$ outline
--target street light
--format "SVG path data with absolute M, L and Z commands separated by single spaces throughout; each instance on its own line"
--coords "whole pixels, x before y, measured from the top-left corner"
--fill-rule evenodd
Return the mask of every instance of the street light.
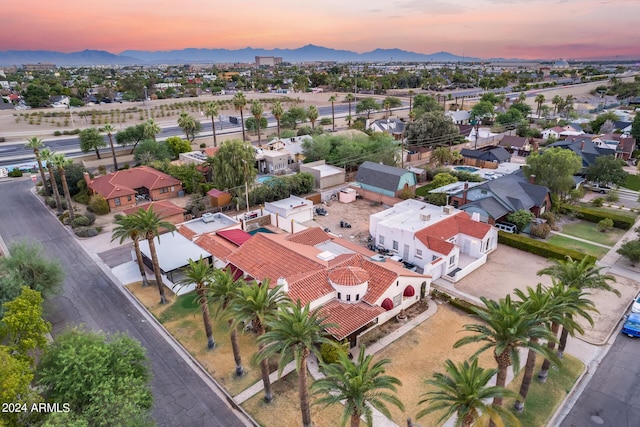
M 144 103 L 146 107 L 147 113 L 147 117 L 149 121 L 150 119 L 150 115 L 148 101 L 147 87 L 146 85 L 143 87 L 144 91 Z

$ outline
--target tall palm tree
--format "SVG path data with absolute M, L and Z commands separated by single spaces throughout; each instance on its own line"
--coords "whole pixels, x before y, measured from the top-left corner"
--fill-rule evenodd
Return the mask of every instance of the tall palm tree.
M 510 411 L 500 406 L 495 406 L 484 403 L 489 399 L 498 397 L 503 398 L 515 398 L 518 394 L 503 387 L 488 385 L 493 376 L 497 374 L 497 369 L 484 369 L 478 365 L 478 358 L 473 358 L 470 364 L 467 360 L 457 364 L 448 359 L 445 362 L 446 374 L 440 373 L 434 373 L 433 378 L 425 381 L 426 384 L 436 387 L 436 390 L 425 393 L 424 398 L 419 404 L 428 404 L 425 408 L 418 412 L 417 419 L 436 411 L 446 410 L 437 423 L 440 423 L 457 414 L 456 426 L 471 427 L 478 421 L 489 421 L 508 420 L 513 426 L 519 426 L 520 422 Z
M 195 282 L 196 286 L 196 292 L 202 315 L 203 323 L 207 340 L 207 349 L 214 349 L 215 343 L 212 330 L 207 292 L 207 288 L 211 282 L 213 270 L 213 266 L 207 262 L 206 263 L 200 255 L 200 260 L 194 261 L 188 258 L 188 267 L 184 270 L 185 278 L 181 283 L 189 285 Z
M 133 241 L 136 258 L 139 269 L 142 279 L 142 286 L 145 287 L 149 286 L 142 255 L 139 244 L 140 239 L 143 237 L 140 232 L 136 227 L 135 221 L 131 215 L 127 215 L 116 218 L 114 222 L 116 225 L 112 232 L 112 241 L 119 238 L 119 243 L 121 244 L 128 238 Z
M 65 168 L 73 164 L 73 160 L 66 158 L 63 153 L 57 153 L 53 155 L 53 164 L 57 167 L 61 182 L 69 214 L 70 221 L 73 221 L 75 218 L 75 213 L 73 208 L 72 201 L 66 177 Z
M 564 101 L 565 114 L 567 118 L 573 109 L 575 99 L 573 95 L 569 94 L 570 95 L 567 95 Z
M 354 95 L 350 93 L 345 96 L 345 101 L 349 102 L 348 103 L 348 126 L 351 126 L 351 122 L 352 114 L 351 115 L 352 110 L 351 107 L 352 103 L 355 99 Z
M 389 118 L 391 113 L 390 114 L 391 102 L 388 100 L 384 100 L 383 103 L 383 107 L 387 113 L 387 118 Z
M 306 115 L 307 113 L 307 117 L 311 123 L 313 130 L 315 127 L 315 123 L 319 116 L 319 112 L 316 106 L 315 105 L 311 105 L 307 110 Z
M 162 273 L 160 268 L 154 239 L 158 236 L 158 242 L 160 242 L 160 230 L 164 229 L 173 232 L 176 228 L 172 223 L 162 220 L 151 206 L 148 210 L 142 209 L 138 210 L 135 214 L 131 215 L 134 226 L 140 233 L 143 238 L 147 239 L 149 245 L 149 249 L 152 259 L 152 263 L 157 285 L 159 291 L 161 304 L 167 303 L 162 278 Z
M 108 137 L 112 154 L 113 161 L 114 171 L 118 171 L 118 165 L 112 136 L 116 129 L 109 123 L 107 123 L 102 129 L 103 132 L 106 132 Z
M 188 141 L 192 142 L 195 138 L 195 132 L 196 125 L 195 120 L 190 114 L 185 111 L 182 111 L 177 121 L 178 126 L 183 130 Z
M 280 138 L 280 133 L 281 129 L 280 124 L 281 119 L 284 114 L 284 109 L 281 104 L 279 100 L 276 100 L 273 104 L 271 110 L 271 112 L 275 118 L 277 123 L 277 130 L 278 138 Z
M 258 135 L 258 143 L 261 147 L 261 138 L 260 123 L 262 118 L 263 112 L 263 107 L 262 103 L 258 100 L 253 100 L 251 106 L 251 115 L 255 118 L 257 131 Z
M 334 342 L 327 337 L 326 328 L 339 326 L 325 323 L 326 317 L 320 317 L 317 311 L 311 311 L 309 304 L 302 306 L 299 299 L 296 304 L 279 311 L 276 316 L 269 316 L 266 321 L 268 331 L 258 339 L 259 344 L 265 344 L 256 356 L 257 361 L 267 360 L 273 356 L 279 355 L 279 375 L 281 375 L 284 368 L 291 360 L 296 360 L 296 370 L 298 374 L 298 388 L 302 417 L 302 423 L 304 427 L 311 427 L 309 392 L 307 382 L 307 359 L 311 352 L 319 356 L 319 347 L 325 343 L 330 344 Z
M 231 304 L 228 317 L 233 319 L 236 327 L 242 322 L 246 324 L 251 323 L 259 338 L 265 333 L 265 319 L 270 316 L 276 313 L 281 305 L 288 301 L 288 296 L 282 290 L 282 286 L 277 286 L 273 288 L 269 289 L 269 280 L 265 279 L 260 285 L 255 280 L 253 284 L 242 286 L 239 290 L 239 296 L 235 298 Z M 268 403 L 272 401 L 273 397 L 269 375 L 268 360 L 265 358 L 260 361 L 260 365 L 265 394 L 264 401 Z M 265 345 L 260 341 L 258 351 L 260 352 Z
M 410 89 L 408 92 L 409 96 L 409 112 L 410 114 L 413 110 L 412 109 L 412 103 L 413 99 L 414 91 Z
M 214 147 L 217 147 L 217 138 L 214 119 L 217 115 L 218 117 L 218 105 L 215 101 L 211 101 L 206 104 L 206 108 L 205 113 L 208 117 L 211 117 L 213 137 L 214 143 Z
M 508 295 L 497 302 L 484 297 L 480 297 L 485 307 L 472 309 L 482 323 L 464 325 L 464 330 L 474 333 L 460 339 L 454 345 L 454 349 L 467 344 L 480 342 L 484 344 L 474 355 L 474 357 L 488 349 L 493 349 L 493 355 L 498 367 L 498 371 L 495 384 L 500 387 L 505 387 L 508 367 L 513 366 L 514 373 L 519 371 L 520 363 L 519 348 L 531 349 L 553 359 L 557 360 L 556 356 L 549 352 L 547 347 L 530 341 L 530 338 L 547 339 L 553 339 L 548 329 L 538 323 L 538 319 L 528 314 L 521 306 L 512 302 L 510 296 Z M 495 396 L 493 402 L 494 406 L 501 406 L 503 401 L 502 396 Z
M 40 153 L 40 149 L 44 147 L 42 139 L 35 137 L 28 139 L 25 149 L 32 149 L 35 156 L 42 181 L 45 196 L 49 196 L 50 194 L 47 184 L 46 178 L 44 170 L 42 163 L 42 159 Z
M 556 279 L 559 284 L 567 288 L 581 289 L 583 290 L 592 289 L 609 291 L 620 297 L 620 292 L 607 282 L 616 282 L 615 276 L 608 274 L 601 274 L 603 267 L 596 267 L 595 262 L 586 257 L 579 261 L 568 257 L 566 260 L 554 260 L 552 265 L 537 272 L 538 275 L 546 275 Z M 558 356 L 562 357 L 565 349 L 568 336 L 570 331 L 563 326 L 558 348 Z
M 144 137 L 147 138 L 151 138 L 156 141 L 156 135 L 160 133 L 162 129 L 159 124 L 157 124 L 153 118 L 147 120 L 144 124 Z M 133 148 L 135 149 L 135 144 Z
M 57 212 L 61 214 L 63 210 L 59 190 L 56 181 L 54 170 L 54 159 L 55 153 L 48 148 L 43 148 L 40 152 L 41 159 L 45 161 L 49 174 L 51 188 L 56 204 Z M 45 185 L 46 187 L 46 180 Z
M 332 120 L 332 131 L 335 132 L 335 117 L 334 104 L 337 100 L 337 96 L 333 95 L 328 98 L 329 102 L 331 102 Z
M 552 103 L 554 106 L 554 115 L 558 113 L 559 113 L 560 109 L 561 109 L 560 106 L 562 105 L 563 101 L 562 97 L 558 96 L 560 95 L 555 95 L 552 99 Z
M 538 319 L 538 323 L 550 329 L 551 323 L 564 323 L 567 327 L 577 331 L 583 333 L 582 328 L 570 318 L 566 317 L 566 313 L 571 313 L 572 309 L 571 301 L 560 295 L 559 295 L 551 289 L 544 287 L 539 283 L 535 289 L 527 287 L 525 292 L 519 289 L 514 290 L 515 295 L 520 299 L 516 304 L 521 304 L 524 310 L 532 316 Z M 514 409 L 518 412 L 522 412 L 532 379 L 535 366 L 537 353 L 530 347 L 528 353 L 518 398 L 514 405 Z M 531 337 L 530 342 L 537 344 L 540 339 L 537 337 Z M 549 343 L 557 341 L 555 334 Z M 569 322 L 565 324 L 565 319 Z M 552 353 L 552 349 L 548 352 Z
M 234 96 L 232 100 L 235 109 L 239 111 L 241 116 L 241 123 L 243 139 L 243 142 L 246 141 L 245 128 L 244 123 L 243 110 L 247 103 L 247 100 L 245 96 L 242 92 L 237 92 Z
M 355 361 L 349 359 L 348 355 L 340 351 L 338 362 L 329 364 L 321 363 L 321 369 L 325 377 L 317 380 L 311 385 L 312 395 L 320 397 L 313 403 L 326 406 L 335 405 L 345 400 L 341 425 L 344 426 L 349 418 L 351 427 L 358 427 L 360 423 L 360 417 L 364 415 L 368 425 L 373 426 L 372 407 L 376 409 L 389 418 L 392 418 L 386 403 L 391 404 L 404 411 L 404 406 L 397 396 L 397 386 L 401 386 L 401 380 L 386 374 L 385 365 L 392 362 L 387 358 L 374 363 L 372 355 L 365 356 L 365 347 L 361 345 L 359 355 Z
M 207 291 L 208 298 L 213 302 L 217 303 L 218 308 L 216 314 L 226 315 L 228 309 L 234 298 L 238 297 L 240 287 L 244 285 L 245 281 L 241 278 L 234 280 L 233 274 L 228 267 L 224 269 L 214 269 L 212 278 Z M 230 332 L 230 339 L 236 368 L 235 370 L 236 376 L 240 376 L 244 375 L 239 345 L 237 335 L 237 328 L 232 318 L 228 320 Z
M 541 111 L 542 105 L 545 101 L 545 97 L 543 94 L 539 94 L 535 97 L 535 101 L 537 104 L 537 114 L 538 118 L 540 117 L 540 113 Z

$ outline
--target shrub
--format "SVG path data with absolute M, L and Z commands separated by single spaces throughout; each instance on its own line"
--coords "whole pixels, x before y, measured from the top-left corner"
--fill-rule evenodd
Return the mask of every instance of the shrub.
M 87 205 L 88 204 L 90 199 L 88 194 L 85 192 L 81 192 L 73 196 L 73 200 L 79 203 Z
M 87 225 L 91 225 L 95 222 L 96 218 L 96 215 L 93 213 L 87 210 L 85 214 L 83 215 L 89 220 L 89 224 Z
M 332 120 L 330 118 L 326 117 L 320 119 L 319 124 L 324 126 L 333 124 L 332 123 Z
M 613 226 L 613 222 L 610 218 L 606 218 L 601 220 L 597 223 L 597 229 L 601 232 L 606 232 L 610 230 Z
M 602 207 L 604 202 L 604 198 L 600 197 L 598 197 L 591 200 L 591 204 L 595 207 Z
M 349 344 L 346 340 L 340 343 L 337 342 L 332 344 L 326 343 L 321 344 L 320 353 L 323 362 L 328 364 L 338 362 L 339 358 L 339 354 L 347 354 L 349 349 Z
M 56 208 L 56 203 L 54 197 L 47 197 L 45 201 L 45 202 L 49 208 L 53 208 L 52 209 Z
M 550 212 L 545 212 L 539 216 L 541 217 L 539 218 L 545 219 L 551 228 L 552 228 L 556 226 L 556 217 L 554 213 Z
M 206 144 L 207 143 L 202 143 L 198 146 L 203 149 L 207 147 Z
M 10 177 L 21 177 L 23 176 L 23 172 L 20 169 L 16 168 L 12 170 L 8 173 L 9 178 Z
M 415 193 L 413 189 L 411 188 L 403 188 L 399 193 L 399 198 L 403 200 L 405 200 L 415 198 Z
M 621 255 L 629 261 L 632 266 L 635 266 L 640 260 L 640 240 L 633 240 L 624 242 L 621 246 L 616 252 Z
M 72 228 L 85 227 L 91 225 L 91 221 L 86 217 L 82 215 L 77 215 L 71 222 L 71 224 Z
M 532 239 L 524 236 L 498 231 L 498 242 L 505 245 L 547 258 L 564 260 L 568 256 L 575 260 L 581 260 L 586 258 L 595 263 L 596 258 L 578 251 L 565 248 L 545 242 Z
M 61 136 L 62 134 L 62 132 L 58 131 L 54 131 L 54 136 Z
M 104 215 L 109 213 L 109 207 L 108 203 L 104 197 L 98 194 L 91 196 L 89 202 L 88 209 L 92 212 L 98 215 Z
M 596 223 L 606 218 L 610 218 L 613 222 L 613 227 L 627 230 L 631 228 L 635 222 L 635 216 L 632 216 L 614 212 L 607 212 L 597 211 L 586 207 L 565 205 L 563 208 L 566 212 L 580 216 L 583 220 Z
M 614 189 L 610 190 L 606 197 L 606 200 L 609 202 L 617 202 L 619 199 L 619 194 L 618 190 Z
M 83 227 L 79 228 L 75 228 L 74 233 L 79 237 L 92 237 L 96 236 L 100 233 L 99 232 L 97 228 L 89 227 Z
M 551 226 L 547 223 L 542 223 L 540 224 L 533 224 L 531 227 L 530 234 L 536 237 L 545 239 L 550 233 L 551 231 Z
M 507 216 L 507 220 L 513 224 L 516 225 L 518 233 L 522 232 L 531 222 L 535 217 L 533 213 L 525 209 L 520 209 L 520 210 L 513 212 Z

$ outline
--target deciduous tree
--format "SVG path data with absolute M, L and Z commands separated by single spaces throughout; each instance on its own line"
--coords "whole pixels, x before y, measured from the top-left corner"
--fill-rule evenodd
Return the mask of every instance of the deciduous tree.
M 539 151 L 533 152 L 526 160 L 526 165 L 522 168 L 525 176 L 535 175 L 536 184 L 546 186 L 553 193 L 557 195 L 564 195 L 574 186 L 573 176 L 581 170 L 582 166 L 582 159 L 573 151 L 558 147 L 554 147 Z
M 93 150 L 95 152 L 98 159 L 102 159 L 99 150 L 99 149 L 107 146 L 107 144 L 97 128 L 88 128 L 80 131 L 79 137 L 80 141 L 80 147 L 82 151 L 86 153 Z

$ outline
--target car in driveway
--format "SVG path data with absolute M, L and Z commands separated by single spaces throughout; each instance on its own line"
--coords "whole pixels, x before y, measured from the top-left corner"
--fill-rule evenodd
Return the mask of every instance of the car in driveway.
M 640 337 L 640 313 L 630 313 L 626 319 L 623 326 L 621 332 L 626 335 L 630 337 Z
M 634 300 L 631 307 L 631 312 L 634 313 L 640 313 L 640 295 L 638 295 Z

